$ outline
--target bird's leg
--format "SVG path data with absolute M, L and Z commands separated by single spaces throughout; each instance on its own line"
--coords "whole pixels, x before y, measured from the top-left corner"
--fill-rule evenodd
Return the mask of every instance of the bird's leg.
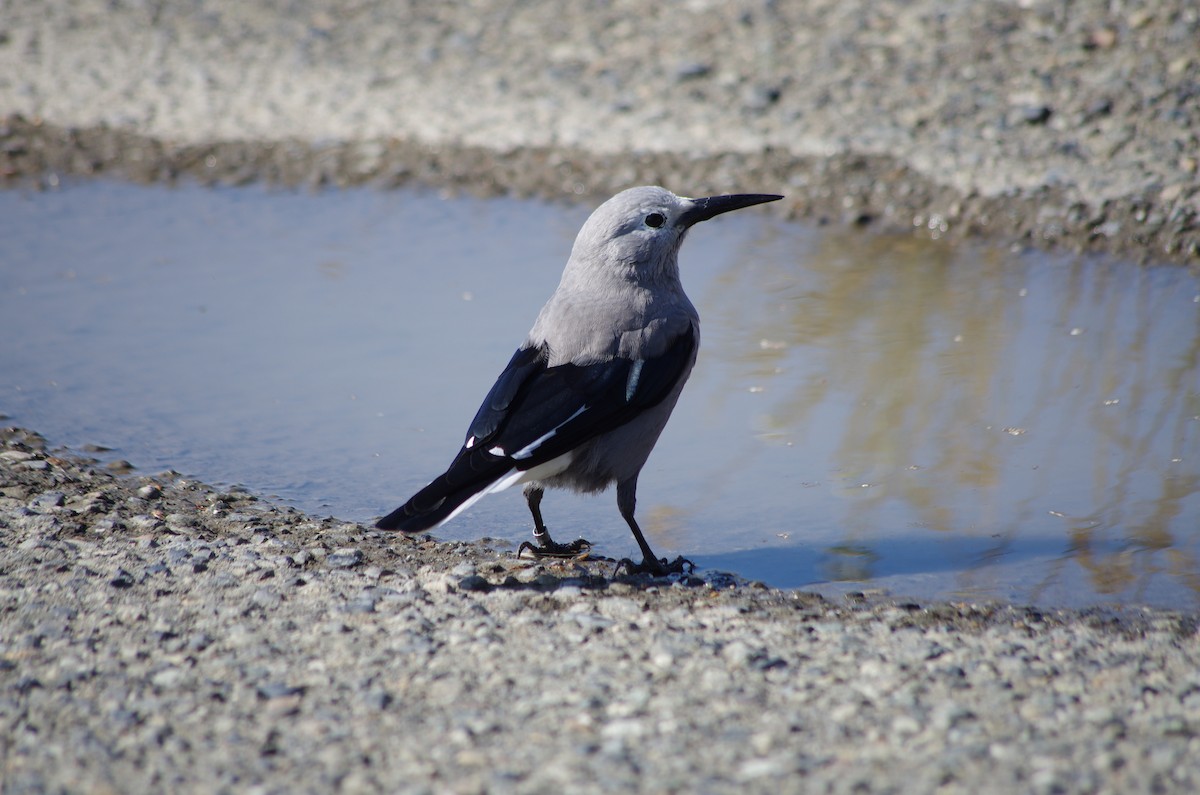
M 527 541 L 523 542 L 518 549 L 518 557 L 527 549 L 536 557 L 556 557 L 565 558 L 574 557 L 591 549 L 592 543 L 581 538 L 567 544 L 561 544 L 553 541 L 544 522 L 540 509 L 540 505 L 544 492 L 542 488 L 529 484 L 523 490 L 534 521 L 534 538 L 538 545 Z
M 694 570 L 694 563 L 680 556 L 671 562 L 656 557 L 646 540 L 634 517 L 637 480 L 636 476 L 617 484 L 617 499 L 619 511 L 629 526 L 643 554 L 643 561 L 638 565 L 626 557 L 617 563 L 616 572 L 623 567 L 631 574 L 647 573 L 657 577 L 675 573 L 683 574 Z

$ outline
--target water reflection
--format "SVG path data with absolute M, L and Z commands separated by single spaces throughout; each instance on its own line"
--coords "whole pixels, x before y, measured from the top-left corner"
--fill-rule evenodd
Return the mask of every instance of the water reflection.
M 1041 537 L 1055 539 L 1060 552 L 1030 589 L 1032 599 L 1064 578 L 1064 566 L 1079 565 L 1098 594 L 1129 594 L 1164 576 L 1200 595 L 1196 550 L 1200 515 L 1200 307 L 1195 280 L 1181 269 L 1121 266 L 1084 259 L 1054 262 L 983 249 L 957 251 L 949 246 L 913 239 L 831 232 L 798 246 L 778 229 L 718 276 L 705 296 L 702 311 L 723 330 L 707 349 L 728 382 L 761 397 L 755 429 L 760 446 L 803 449 L 787 463 L 775 487 L 801 494 L 819 480 L 831 521 L 843 532 L 826 546 L 822 577 L 863 580 L 896 567 L 879 546 L 904 535 L 919 543 L 930 533 L 970 539 L 975 572 L 1009 557 L 1016 546 Z M 713 398 L 718 408 L 736 389 Z

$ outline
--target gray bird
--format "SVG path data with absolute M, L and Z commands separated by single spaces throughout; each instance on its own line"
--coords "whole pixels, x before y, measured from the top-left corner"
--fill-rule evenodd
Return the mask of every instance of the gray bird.
M 450 520 L 483 496 L 521 483 L 533 518 L 536 545 L 522 544 L 543 556 L 571 556 L 591 547 L 584 539 L 562 545 L 552 540 L 540 510 L 544 487 L 561 487 L 594 494 L 615 483 L 619 511 L 629 526 L 644 556 L 641 565 L 625 561 L 631 570 L 659 574 L 683 570 L 683 558 L 669 564 L 654 555 L 634 517 L 637 478 L 672 411 L 697 357 L 700 320 L 680 281 L 677 254 L 689 227 L 722 213 L 783 198 L 777 195 L 743 194 L 693 199 L 677 196 L 661 187 L 638 187 L 622 191 L 595 210 L 580 230 L 558 287 L 541 310 L 534 325 L 482 403 L 467 432 L 463 446 L 444 473 L 375 525 L 380 529 L 419 533 Z

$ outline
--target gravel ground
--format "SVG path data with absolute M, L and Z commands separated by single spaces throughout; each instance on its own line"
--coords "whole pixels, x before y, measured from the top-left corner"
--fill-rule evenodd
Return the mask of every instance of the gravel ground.
M 396 536 L 272 505 L 245 493 L 220 491 L 169 472 L 148 478 L 118 475 L 90 460 L 53 452 L 32 432 L 7 429 L 0 452 L 0 786 L 5 794 L 55 792 L 828 792 L 1098 793 L 1195 792 L 1200 786 L 1200 653 L 1195 616 L 1158 611 L 1046 611 L 998 605 L 894 603 L 857 596 L 836 604 L 812 595 L 775 591 L 713 572 L 683 580 L 611 577 L 611 563 L 588 561 L 539 566 L 489 542 L 445 544 Z
M 874 2 L 870 0 L 558 3 L 549 1 L 428 3 L 400 0 L 191 0 L 47 0 L 0 3 L 0 170 L 10 180 L 108 172 L 139 179 L 192 178 L 233 183 L 262 179 L 292 184 L 425 183 L 485 192 L 599 197 L 635 183 L 658 182 L 691 195 L 734 190 L 778 191 L 789 196 L 780 212 L 835 221 L 914 229 L 932 237 L 978 234 L 1048 246 L 1105 249 L 1151 260 L 1200 261 L 1200 12 L 1193 0 L 1105 3 L 1020 0 Z

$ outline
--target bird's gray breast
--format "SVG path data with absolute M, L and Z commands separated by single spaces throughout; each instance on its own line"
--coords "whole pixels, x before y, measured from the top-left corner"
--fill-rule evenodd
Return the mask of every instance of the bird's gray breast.
M 548 346 L 551 366 L 568 362 L 580 364 L 602 361 L 618 356 L 634 360 L 653 358 L 663 354 L 679 336 L 691 328 L 698 328 L 698 317 L 693 306 L 683 293 L 658 292 L 640 288 L 615 292 L 556 293 L 543 309 L 529 334 L 527 344 Z

